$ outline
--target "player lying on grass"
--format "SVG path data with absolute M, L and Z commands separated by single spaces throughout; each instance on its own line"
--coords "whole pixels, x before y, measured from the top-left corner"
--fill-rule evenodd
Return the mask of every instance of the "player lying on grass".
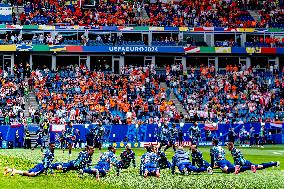
M 141 177 L 143 174 L 144 178 L 147 178 L 149 176 L 156 176 L 158 179 L 160 176 L 160 171 L 158 162 L 159 158 L 156 152 L 156 147 L 152 146 L 150 146 L 145 149 L 148 151 L 141 156 L 140 173 Z
M 167 169 L 165 168 L 171 169 L 171 164 L 169 160 L 168 162 L 168 160 L 165 153 L 163 151 L 159 150 L 158 149 L 157 154 L 159 159 L 158 160 L 158 165 L 160 169 Z
M 130 167 L 131 161 L 132 163 L 134 168 L 136 167 L 135 156 L 135 154 L 131 149 L 129 145 L 126 145 L 125 149 L 120 155 L 121 160 L 116 163 L 116 169 L 117 175 L 118 177 L 122 169 L 126 169 Z
M 106 175 L 109 171 L 111 167 L 111 165 L 113 165 L 115 166 L 117 162 L 117 158 L 115 154 L 116 150 L 113 146 L 109 146 L 108 149 L 108 151 L 101 154 L 100 158 L 97 164 L 92 168 L 86 168 L 80 171 L 81 174 L 86 173 L 90 174 L 95 175 L 97 180 L 99 180 L 101 176 L 102 177 L 106 176 Z
M 215 138 L 212 142 L 213 147 L 210 149 L 211 163 L 211 167 L 217 168 L 218 167 L 225 173 L 233 173 L 237 174 L 240 172 L 247 171 L 245 170 L 250 170 L 250 166 L 244 166 L 242 167 L 236 166 L 229 162 L 225 157 L 225 153 L 224 149 L 220 146 L 218 145 L 219 143 L 220 142 L 216 139 Z
M 234 147 L 234 143 L 231 142 L 227 143 L 228 150 L 231 151 L 232 156 L 234 160 L 235 166 L 236 164 L 237 169 L 240 169 L 240 167 L 245 167 L 249 169 L 249 168 L 255 173 L 257 169 L 263 169 L 275 166 L 278 167 L 280 166 L 280 162 L 279 161 L 275 162 L 264 163 L 258 164 L 254 164 L 249 161 L 245 159 L 241 151 Z
M 210 167 L 206 168 L 202 167 L 198 168 L 198 167 L 192 165 L 190 161 L 190 158 L 188 153 L 184 151 L 183 147 L 179 146 L 178 149 L 172 159 L 172 174 L 176 173 L 175 172 L 175 167 L 177 166 L 181 174 L 187 174 L 191 172 L 198 172 L 196 173 L 208 171 L 209 174 L 212 174 L 212 168 Z
M 94 152 L 94 147 L 92 146 L 86 146 L 85 150 L 80 152 L 76 160 L 72 160 L 66 163 L 58 163 L 52 164 L 52 169 L 60 170 L 64 170 L 62 171 L 65 172 L 72 170 L 80 170 L 85 168 L 92 163 L 92 156 Z
M 207 169 L 208 167 L 209 171 L 211 169 L 210 164 L 210 163 L 204 160 L 203 157 L 202 152 L 198 150 L 196 145 L 192 145 L 191 148 L 191 149 L 192 165 L 195 166 L 199 167 L 200 168 L 205 168 Z
M 50 144 L 49 142 L 49 149 L 47 149 L 43 155 L 42 163 L 37 164 L 36 166 L 28 171 L 23 171 L 12 168 L 14 169 L 12 169 L 8 167 L 6 167 L 4 171 L 4 175 L 6 175 L 9 173 L 11 173 L 11 177 L 12 176 L 16 174 L 19 174 L 23 176 L 27 176 L 32 177 L 37 176 L 45 172 L 46 175 L 48 173 L 48 169 L 50 169 L 50 173 L 52 173 L 51 164 L 54 158 L 54 155 L 55 143 L 51 142 Z

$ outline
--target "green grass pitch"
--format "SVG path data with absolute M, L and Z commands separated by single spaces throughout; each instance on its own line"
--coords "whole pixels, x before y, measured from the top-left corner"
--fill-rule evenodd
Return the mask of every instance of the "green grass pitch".
M 55 175 L 42 175 L 32 178 L 25 177 L 18 175 L 13 177 L 9 176 L 3 176 L 3 173 L 0 174 L 0 189 L 63 189 L 67 188 L 76 189 L 113 188 L 158 189 L 167 188 L 165 189 L 176 188 L 222 188 L 226 189 L 233 188 L 244 188 L 251 189 L 256 188 L 279 189 L 284 188 L 284 145 L 275 145 L 273 146 L 267 146 L 263 149 L 257 148 L 240 148 L 247 159 L 255 163 L 259 163 L 273 161 L 281 161 L 280 169 L 275 168 L 271 168 L 263 170 L 258 170 L 256 174 L 249 171 L 237 175 L 233 174 L 224 174 L 218 169 L 214 169 L 214 175 L 208 175 L 207 173 L 193 174 L 185 176 L 179 175 L 172 175 L 169 170 L 162 170 L 160 179 L 153 177 L 145 179 L 139 175 L 139 170 L 132 167 L 127 170 L 123 170 L 119 177 L 115 176 L 115 172 L 112 168 L 110 173 L 104 178 L 97 182 L 93 176 L 85 174 L 81 179 L 76 172 L 63 173 L 59 171 L 55 172 Z M 6 165 L 18 169 L 27 170 L 31 168 L 37 163 L 41 161 L 41 153 L 39 149 L 34 151 L 21 149 L 3 150 L 0 150 L 0 170 L 3 171 Z M 67 152 L 64 153 L 60 150 L 55 150 L 55 162 L 64 162 L 68 161 L 69 157 Z M 136 154 L 136 160 L 139 168 L 140 157 L 145 151 L 143 148 L 133 149 Z M 206 160 L 209 161 L 209 147 L 200 147 Z M 98 161 L 99 153 L 97 149 L 93 156 L 93 163 Z M 170 161 L 173 155 L 173 150 L 171 149 L 166 152 L 167 156 Z M 75 149 L 71 159 L 75 159 L 80 150 Z M 232 161 L 230 153 L 226 149 L 227 159 Z M 117 149 L 116 155 L 119 155 L 122 149 Z

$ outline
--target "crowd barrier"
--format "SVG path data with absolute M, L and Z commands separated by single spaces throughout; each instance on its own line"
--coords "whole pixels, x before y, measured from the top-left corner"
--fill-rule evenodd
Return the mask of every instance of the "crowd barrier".
M 142 125 L 105 125 L 105 134 L 103 139 L 105 142 L 105 144 L 110 144 L 115 143 L 117 147 L 124 146 L 126 145 L 121 145 L 127 136 L 128 142 L 135 146 L 139 146 L 144 145 L 145 142 L 157 142 L 157 135 L 159 128 L 157 124 L 144 124 Z M 238 134 L 243 125 L 248 132 L 252 125 L 255 129 L 255 133 L 259 133 L 262 123 L 246 123 L 244 124 L 217 124 L 217 127 L 211 131 L 213 138 L 217 138 L 221 141 L 226 141 L 228 136 L 229 128 L 233 127 Z M 9 141 L 15 143 L 16 130 L 20 137 L 20 142 L 24 141 L 24 125 L 12 126 L 6 125 L 4 126 L 0 126 L 0 131 L 3 137 L 3 141 Z M 267 133 L 272 132 L 271 136 L 276 144 L 284 144 L 284 123 L 265 123 L 265 128 L 267 129 Z M 80 132 L 80 139 L 82 142 L 86 142 L 86 138 L 91 129 L 95 128 L 97 126 L 93 124 L 73 124 L 74 129 L 78 129 Z M 53 141 L 55 140 L 56 133 L 59 133 L 67 126 L 63 125 L 50 125 L 50 140 Z M 183 141 L 189 141 L 189 129 L 193 124 L 189 123 L 185 123 L 182 127 L 177 123 L 177 128 L 182 128 L 183 136 Z M 205 142 L 206 135 L 205 134 L 205 127 L 209 126 L 204 124 L 198 124 L 201 131 L 201 138 L 200 145 L 210 145 L 210 143 Z M 36 125 L 34 125 L 27 127 L 31 133 L 35 133 L 40 127 Z

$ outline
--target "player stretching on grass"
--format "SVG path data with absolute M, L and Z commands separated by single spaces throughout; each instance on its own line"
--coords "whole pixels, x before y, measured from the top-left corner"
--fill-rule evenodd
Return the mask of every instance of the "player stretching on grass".
M 158 179 L 160 176 L 160 171 L 158 162 L 159 158 L 157 154 L 156 153 L 156 147 L 152 146 L 150 146 L 146 148 L 147 150 L 147 152 L 143 154 L 141 158 L 140 171 L 140 175 L 143 175 L 145 179 L 146 178 L 149 176 L 156 176 Z
M 113 146 L 109 146 L 108 149 L 108 151 L 101 154 L 100 158 L 97 164 L 97 165 L 92 168 L 86 168 L 80 171 L 81 174 L 86 173 L 90 174 L 95 175 L 97 180 L 100 180 L 100 177 L 104 177 L 109 171 L 111 167 L 111 165 L 113 165 L 115 166 L 117 162 L 117 158 L 115 154 L 116 150 Z
M 223 148 L 217 144 L 220 142 L 216 139 L 215 138 L 212 142 L 213 147 L 210 149 L 211 163 L 211 167 L 218 167 L 225 173 L 231 173 L 235 172 L 235 174 L 239 174 L 237 173 L 242 172 L 250 169 L 250 167 L 246 166 L 244 166 L 240 168 L 239 166 L 235 166 L 227 160 L 226 160 L 225 156 L 225 152 Z
M 58 163 L 52 164 L 52 169 L 60 170 L 64 170 L 62 171 L 65 172 L 72 170 L 81 170 L 85 168 L 89 165 L 91 164 L 92 160 L 92 156 L 94 152 L 94 147 L 90 146 L 87 146 L 85 150 L 80 152 L 76 160 L 72 160 L 66 163 Z
M 211 163 L 209 163 L 203 159 L 203 157 L 202 152 L 201 152 L 198 150 L 196 145 L 192 145 L 191 148 L 192 165 L 194 166 L 198 166 L 196 167 L 202 168 L 202 167 L 207 169 L 208 167 L 209 171 L 211 169 L 210 164 Z
M 231 142 L 230 141 L 227 145 L 228 148 L 231 153 L 234 160 L 235 166 L 236 164 L 237 169 L 240 169 L 240 167 L 246 167 L 248 169 L 250 168 L 252 172 L 254 172 L 255 173 L 257 169 L 263 169 L 275 166 L 278 167 L 280 166 L 280 162 L 279 161 L 275 162 L 264 163 L 258 164 L 254 164 L 244 158 L 242 152 L 236 148 L 235 148 L 233 143 Z
M 156 148 L 158 149 L 157 151 L 158 159 L 159 157 L 158 161 L 158 165 L 160 169 L 167 169 L 165 168 L 171 169 L 171 165 L 170 160 L 169 162 L 166 156 L 165 152 L 164 152 L 160 150 L 159 151 L 159 147 L 160 143 Z
M 181 174 L 187 174 L 191 172 L 198 172 L 196 173 L 208 171 L 209 174 L 212 174 L 212 168 L 210 167 L 206 168 L 202 167 L 198 168 L 197 167 L 192 165 L 190 161 L 190 158 L 188 153 L 184 151 L 183 147 L 179 146 L 178 149 L 172 159 L 172 174 L 175 174 L 175 167 L 177 166 Z
M 49 142 L 49 150 L 48 148 L 44 154 L 43 152 L 43 156 L 42 163 L 37 164 L 36 166 L 28 171 L 23 171 L 14 169 L 14 168 L 12 169 L 8 167 L 6 167 L 4 171 L 4 175 L 6 175 L 9 173 L 11 173 L 11 176 L 14 176 L 16 174 L 21 174 L 19 175 L 25 176 L 34 177 L 39 175 L 45 172 L 46 175 L 48 171 L 48 169 L 50 169 L 50 173 L 52 173 L 51 164 L 54 158 L 54 155 L 55 143 L 51 142 L 50 144 Z
M 122 169 L 126 169 L 130 167 L 131 161 L 132 163 L 134 168 L 136 167 L 135 156 L 135 154 L 131 149 L 129 145 L 126 145 L 125 149 L 121 154 L 120 156 L 121 160 L 116 163 L 116 167 L 117 175 L 118 177 Z

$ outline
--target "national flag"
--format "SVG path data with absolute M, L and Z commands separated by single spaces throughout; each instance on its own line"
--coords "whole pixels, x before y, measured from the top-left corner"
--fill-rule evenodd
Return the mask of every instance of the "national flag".
M 270 123 L 270 126 L 274 127 L 281 128 L 283 127 L 283 123 L 281 122 L 272 122 L 274 123 Z
M 231 53 L 231 47 L 215 47 L 215 52 L 218 53 Z
M 149 27 L 149 30 L 152 31 L 164 31 L 164 27 Z
M 32 45 L 27 45 L 23 44 L 25 45 L 17 45 L 16 48 L 17 51 L 31 51 L 33 49 Z
M 262 47 L 261 49 L 261 53 L 270 54 L 276 54 L 276 48 Z
M 179 31 L 188 31 L 190 29 L 187 27 L 179 27 Z
M 246 47 L 246 51 L 248 54 L 259 53 L 261 52 L 259 51 L 261 51 L 259 47 Z
M 129 31 L 134 30 L 134 27 L 130 27 L 120 26 L 118 28 L 119 31 Z
M 229 32 L 236 32 L 236 29 L 234 28 L 224 28 L 224 31 Z
M 214 31 L 214 27 L 196 27 L 198 28 L 193 28 L 193 31 L 196 32 L 200 32 L 201 31 L 206 32 L 210 32 Z
M 6 28 L 9 29 L 21 29 L 24 27 L 20 25 L 6 25 Z
M 52 51 L 57 52 L 60 51 L 66 51 L 66 46 L 55 45 L 50 45 L 49 47 L 51 52 Z
M 37 29 L 42 30 L 55 30 L 55 26 L 47 25 L 39 25 L 39 28 Z
M 13 128 L 17 128 L 21 127 L 21 123 L 17 122 L 11 122 L 11 127 Z
M 186 53 L 200 53 L 200 47 L 184 47 L 185 54 Z
M 66 129 L 66 126 L 63 124 L 52 124 L 51 127 L 51 132 L 63 132 L 61 131 Z
M 214 123 L 205 123 L 204 128 L 204 130 L 207 130 L 214 131 L 218 130 L 218 124 Z

